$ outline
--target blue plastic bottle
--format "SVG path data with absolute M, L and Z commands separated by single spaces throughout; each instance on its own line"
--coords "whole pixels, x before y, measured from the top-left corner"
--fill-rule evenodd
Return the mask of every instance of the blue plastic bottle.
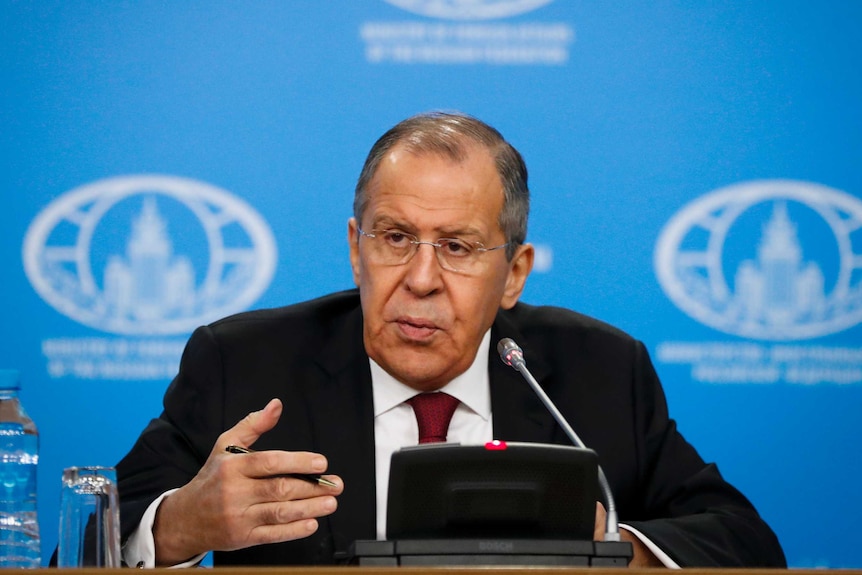
M 20 388 L 18 371 L 13 370 L 0 370 L 0 568 L 38 568 L 41 564 L 40 534 L 37 517 L 36 490 L 39 439 L 36 426 L 22 407 L 18 396 Z

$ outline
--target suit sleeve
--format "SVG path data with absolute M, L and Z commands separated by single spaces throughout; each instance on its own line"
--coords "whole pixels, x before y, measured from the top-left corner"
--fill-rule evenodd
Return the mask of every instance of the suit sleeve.
M 636 428 L 640 436 L 640 497 L 643 507 L 634 512 L 635 517 L 625 517 L 626 510 L 622 510 L 620 520 L 639 530 L 682 566 L 718 567 L 722 566 L 785 567 L 786 561 L 776 536 L 744 496 L 724 480 L 714 464 L 706 464 L 677 430 L 675 422 L 669 418 L 665 395 L 643 344 L 636 342 L 632 387 Z
M 166 491 L 185 485 L 195 476 L 205 462 L 223 426 L 223 385 L 221 359 L 218 347 L 209 328 L 201 327 L 194 332 L 185 348 L 178 373 L 168 388 L 164 397 L 162 414 L 148 424 L 130 451 L 117 465 L 118 483 L 121 513 L 121 536 L 123 543 L 136 528 L 150 503 Z

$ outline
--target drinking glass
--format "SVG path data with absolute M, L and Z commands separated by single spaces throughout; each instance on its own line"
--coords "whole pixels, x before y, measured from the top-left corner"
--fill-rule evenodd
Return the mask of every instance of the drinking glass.
M 120 539 L 119 504 L 115 469 L 110 467 L 69 467 L 63 471 L 60 516 L 58 556 L 58 567 L 120 567 Z

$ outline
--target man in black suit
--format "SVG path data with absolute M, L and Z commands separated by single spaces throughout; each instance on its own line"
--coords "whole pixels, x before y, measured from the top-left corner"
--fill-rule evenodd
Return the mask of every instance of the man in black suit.
M 493 347 L 502 336 L 520 343 L 539 382 L 586 442 L 597 451 L 618 502 L 623 538 L 634 543 L 633 565 L 784 566 L 784 556 L 774 534 L 745 499 L 683 439 L 668 416 L 662 389 L 643 345 L 611 327 L 571 311 L 517 303 L 533 264 L 533 247 L 525 242 L 529 197 L 526 168 L 518 152 L 494 129 L 468 115 L 433 113 L 406 119 L 380 138 L 370 152 L 358 182 L 348 232 L 351 265 L 358 289 L 279 309 L 240 314 L 198 329 L 189 341 L 178 374 L 165 395 L 163 414 L 146 428 L 130 453 L 118 464 L 125 559 L 130 563 L 166 565 L 195 561 L 204 551 L 215 550 L 216 564 L 328 564 L 354 540 L 384 535 L 388 457 L 394 450 L 417 442 L 417 426 L 408 399 L 420 393 L 444 392 L 457 399 L 448 440 L 474 444 L 492 439 L 568 444 L 567 438 L 516 373 L 501 363 Z M 328 472 L 334 487 L 308 484 L 285 474 Z M 254 446 L 255 453 L 234 455 L 224 452 L 227 445 Z M 604 509 L 598 506 L 596 536 L 603 532 Z

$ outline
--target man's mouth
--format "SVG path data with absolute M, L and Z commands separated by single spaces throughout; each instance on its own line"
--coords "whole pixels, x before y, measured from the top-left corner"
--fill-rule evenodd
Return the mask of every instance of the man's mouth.
M 401 332 L 407 339 L 421 341 L 426 340 L 433 336 L 439 329 L 433 322 L 426 320 L 411 318 L 400 318 L 395 322 Z

